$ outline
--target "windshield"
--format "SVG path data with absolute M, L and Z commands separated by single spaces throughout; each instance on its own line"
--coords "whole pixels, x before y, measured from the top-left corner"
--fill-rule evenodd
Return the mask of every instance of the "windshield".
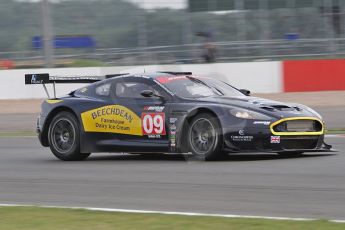
M 178 96 L 185 98 L 196 98 L 216 96 L 225 96 L 229 97 L 238 96 L 243 96 L 243 94 L 234 88 L 227 84 L 221 81 L 216 79 L 206 78 L 198 78 L 190 76 L 168 76 L 164 77 L 159 77 L 155 79 L 162 84 L 172 92 Z

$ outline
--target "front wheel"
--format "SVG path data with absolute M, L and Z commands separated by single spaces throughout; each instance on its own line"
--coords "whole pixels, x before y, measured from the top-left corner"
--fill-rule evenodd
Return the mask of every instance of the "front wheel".
M 77 119 L 74 115 L 68 112 L 61 112 L 54 117 L 51 122 L 49 127 L 48 138 L 50 148 L 54 155 L 58 158 L 65 161 L 74 161 L 86 159 L 90 154 L 88 153 L 80 153 L 80 131 Z
M 221 127 L 217 118 L 207 113 L 202 113 L 193 118 L 189 127 L 188 138 L 188 143 L 189 149 L 197 159 L 206 160 L 214 160 L 219 159 L 223 156 L 223 152 L 221 151 L 222 145 L 222 136 Z

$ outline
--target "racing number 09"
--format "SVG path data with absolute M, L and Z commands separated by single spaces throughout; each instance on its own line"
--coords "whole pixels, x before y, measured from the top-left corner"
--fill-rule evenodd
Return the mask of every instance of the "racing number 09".
M 146 135 L 165 135 L 165 114 L 163 113 L 143 113 L 141 119 L 142 117 L 142 124 L 143 134 Z

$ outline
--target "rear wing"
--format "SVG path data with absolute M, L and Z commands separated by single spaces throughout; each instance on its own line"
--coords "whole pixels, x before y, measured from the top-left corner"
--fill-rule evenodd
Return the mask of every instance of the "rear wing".
M 76 76 L 72 77 L 66 76 L 50 76 L 49 74 L 45 73 L 42 73 L 38 74 L 25 74 L 25 84 L 28 85 L 33 85 L 38 84 L 43 85 L 43 87 L 48 97 L 49 98 L 50 98 L 46 85 L 47 84 L 53 84 L 54 96 L 55 99 L 56 97 L 56 91 L 55 84 L 68 83 L 92 83 L 106 79 L 124 75 L 127 75 L 127 73 L 123 74 L 116 74 L 101 76 Z

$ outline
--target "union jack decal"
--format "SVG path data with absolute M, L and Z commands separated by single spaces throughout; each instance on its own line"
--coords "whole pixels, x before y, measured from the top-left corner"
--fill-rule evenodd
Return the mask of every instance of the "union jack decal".
M 271 143 L 280 143 L 280 136 L 271 136 Z

